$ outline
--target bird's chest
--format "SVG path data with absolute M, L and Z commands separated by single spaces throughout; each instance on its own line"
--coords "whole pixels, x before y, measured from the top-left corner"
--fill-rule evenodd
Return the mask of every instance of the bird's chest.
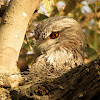
M 73 59 L 73 54 L 71 52 L 63 51 L 55 51 L 57 52 L 54 51 L 49 53 L 48 53 L 44 55 L 41 55 L 41 57 L 40 61 L 43 60 L 42 62 L 44 62 L 44 64 L 50 68 L 50 67 L 55 69 L 56 70 L 63 70 L 61 69 L 66 70 L 67 69 L 68 71 L 71 67 L 71 66 L 75 65 L 71 62 L 75 59 Z
M 75 57 L 75 56 L 71 51 L 67 52 L 66 49 L 64 52 L 64 50 L 62 51 L 57 51 L 47 52 L 47 53 L 42 55 L 37 58 L 36 63 L 34 63 L 33 67 L 32 67 L 35 72 L 36 70 L 36 73 L 39 69 L 40 73 L 46 74 L 48 77 L 48 75 L 50 76 L 54 75 L 55 76 L 56 74 L 56 77 L 62 75 L 62 74 L 67 72 L 71 70 L 69 69 L 71 69 L 81 64 L 82 62 L 83 64 L 83 61 L 80 54 L 79 56 L 80 56 L 79 58 Z M 76 52 L 76 55 L 78 55 L 78 52 Z

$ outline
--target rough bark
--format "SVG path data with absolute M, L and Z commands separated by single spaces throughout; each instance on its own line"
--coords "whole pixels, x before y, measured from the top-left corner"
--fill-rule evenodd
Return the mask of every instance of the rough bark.
M 18 58 L 19 54 L 23 41 L 24 37 L 27 27 L 29 20 L 33 13 L 39 5 L 41 0 L 11 0 L 11 1 L 2 19 L 2 22 L 0 28 L 0 86 L 6 86 L 4 85 L 10 86 L 11 84 L 11 87 L 16 87 L 19 83 L 20 80 L 21 82 L 20 75 L 21 74 L 15 74 L 19 72 L 17 68 L 17 63 L 16 65 Z M 3 76 L 3 75 L 5 75 L 4 79 Z M 3 80 L 6 79 L 6 81 Z
M 93 61 L 88 64 L 83 66 L 79 66 L 71 70 L 71 71 L 56 79 L 43 82 L 42 82 L 38 84 L 32 84 L 34 83 L 27 85 L 23 85 L 23 86 L 11 91 L 10 90 L 12 99 L 15 100 L 29 100 L 31 98 L 33 100 L 32 98 L 35 98 L 37 100 L 100 100 L 100 56 L 95 60 Z M 13 99 L 16 98 L 18 99 Z

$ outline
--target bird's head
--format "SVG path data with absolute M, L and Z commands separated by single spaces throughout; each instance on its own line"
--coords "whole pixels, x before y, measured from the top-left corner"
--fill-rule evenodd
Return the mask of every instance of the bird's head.
M 78 22 L 73 19 L 74 18 L 69 18 L 61 16 L 59 17 L 52 17 L 44 20 L 38 25 L 37 26 L 35 29 L 35 38 L 36 38 L 39 49 L 43 52 L 46 52 L 51 49 L 56 50 L 54 49 L 59 50 L 61 48 L 81 48 L 83 47 L 84 35 L 82 32 L 82 30 Z

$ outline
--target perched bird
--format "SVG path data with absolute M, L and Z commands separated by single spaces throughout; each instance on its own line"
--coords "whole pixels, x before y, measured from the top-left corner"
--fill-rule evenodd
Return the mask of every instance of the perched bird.
M 83 35 L 82 30 L 79 23 L 72 18 L 64 17 L 65 16 L 61 16 L 59 17 L 53 17 L 43 20 L 40 24 L 36 26 L 35 31 L 35 36 L 36 42 L 38 46 L 38 48 L 41 52 L 41 54 L 35 61 L 35 62 L 30 69 L 30 73 L 32 78 L 34 82 L 38 82 L 37 81 L 49 78 L 55 78 L 59 77 L 73 68 L 77 67 L 78 65 L 82 65 L 84 62 L 84 45 L 83 43 L 85 39 L 84 33 Z

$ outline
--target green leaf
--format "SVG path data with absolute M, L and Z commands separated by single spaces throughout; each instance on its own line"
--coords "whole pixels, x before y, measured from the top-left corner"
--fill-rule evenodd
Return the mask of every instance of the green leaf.
M 93 60 L 97 58 L 98 55 L 97 54 L 96 50 L 92 48 L 86 47 L 86 52 L 89 58 L 89 59 Z
M 39 14 L 38 18 L 37 16 L 37 21 L 41 21 L 48 18 L 49 17 L 43 14 Z
M 52 11 L 50 16 L 53 17 L 51 16 L 59 15 L 59 12 L 56 6 L 53 6 L 53 11 Z
M 23 44 L 26 49 L 27 50 L 28 50 L 29 52 L 30 48 L 28 41 L 27 43 L 23 43 Z
M 64 0 L 68 2 L 69 1 L 71 0 Z

